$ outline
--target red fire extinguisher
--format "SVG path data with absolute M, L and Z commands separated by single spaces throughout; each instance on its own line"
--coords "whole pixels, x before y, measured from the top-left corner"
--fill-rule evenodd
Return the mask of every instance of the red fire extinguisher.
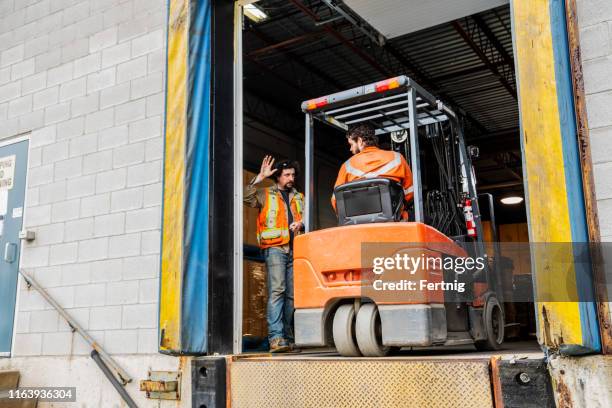
M 463 210 L 466 222 L 467 234 L 471 237 L 477 237 L 476 225 L 474 219 L 472 208 L 471 199 L 467 198 L 466 197 Z

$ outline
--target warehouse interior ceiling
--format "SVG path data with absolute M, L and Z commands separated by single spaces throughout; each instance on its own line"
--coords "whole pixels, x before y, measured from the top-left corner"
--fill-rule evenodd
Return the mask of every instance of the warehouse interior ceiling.
M 519 119 L 510 16 L 510 9 L 507 4 L 449 21 L 418 31 L 396 36 L 389 19 L 389 28 L 376 22 L 372 14 L 376 11 L 371 1 L 346 0 L 347 4 L 329 0 L 261 0 L 256 4 L 268 17 L 257 23 L 245 18 L 243 37 L 243 87 L 245 135 L 252 129 L 270 129 L 296 145 L 303 146 L 304 130 L 304 117 L 300 107 L 302 101 L 403 74 L 408 76 L 463 115 L 467 143 L 480 147 L 480 157 L 474 160 L 479 192 L 493 193 L 497 204 L 504 195 L 523 195 L 523 179 L 519 132 Z M 315 147 L 320 153 L 337 160 L 338 165 L 350 156 L 344 137 L 322 127 L 316 130 Z M 458 1 L 440 1 L 432 13 L 440 21 L 463 14 L 445 3 L 460 3 L 481 10 L 484 5 L 503 3 L 495 1 L 464 0 Z M 495 205 L 499 223 L 525 222 L 525 208 L 524 203 L 514 206 Z M 404 4 L 420 4 L 411 8 L 413 17 L 431 7 L 427 2 L 388 0 L 380 3 Z M 252 170 L 256 168 L 261 157 L 250 157 L 246 148 L 245 160 Z M 357 12 L 362 7 L 368 11 L 364 17 Z M 410 9 L 398 14 L 410 18 Z M 385 12 L 395 14 L 393 8 Z
M 386 37 L 392 38 L 451 21 L 496 7 L 507 4 L 510 0 L 439 0 L 433 1 L 411 0 L 344 0 L 345 4 Z

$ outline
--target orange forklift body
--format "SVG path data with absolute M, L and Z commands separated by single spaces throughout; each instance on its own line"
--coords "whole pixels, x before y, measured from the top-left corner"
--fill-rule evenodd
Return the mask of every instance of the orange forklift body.
M 324 307 L 331 301 L 343 298 L 358 298 L 362 296 L 363 285 L 369 283 L 362 275 L 362 243 L 418 243 L 418 253 L 428 252 L 439 253 L 442 243 L 447 256 L 466 257 L 465 251 L 446 236 L 426 224 L 413 222 L 405 223 L 392 223 L 364 224 L 331 228 L 312 232 L 296 237 L 294 244 L 294 301 L 296 309 Z M 424 303 L 444 303 L 443 291 L 415 291 L 414 295 L 399 303 L 409 304 Z M 410 278 L 417 280 L 424 279 L 430 282 L 437 282 L 442 280 L 441 272 L 426 270 L 421 268 Z M 390 304 L 399 302 L 381 301 L 377 304 Z

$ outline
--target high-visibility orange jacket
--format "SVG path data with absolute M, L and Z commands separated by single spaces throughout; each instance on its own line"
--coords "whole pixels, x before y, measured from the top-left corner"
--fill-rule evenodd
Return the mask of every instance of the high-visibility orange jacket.
M 399 182 L 404 190 L 405 200 L 409 202 L 413 197 L 412 173 L 405 159 L 400 153 L 381 149 L 377 147 L 369 146 L 364 148 L 361 152 L 353 156 L 341 166 L 334 188 L 338 186 L 355 180 L 380 177 L 390 179 Z M 336 210 L 336 200 L 332 194 L 332 205 Z
M 260 208 L 259 214 L 257 220 L 257 237 L 260 248 L 279 247 L 288 247 L 290 240 L 290 235 L 288 219 L 288 211 L 291 211 L 292 217 L 294 222 L 301 222 L 303 217 L 304 207 L 304 196 L 294 188 L 289 193 L 290 208 L 288 208 L 282 194 L 276 185 L 258 189 L 253 184 L 252 180 L 245 188 L 245 193 L 244 200 L 247 205 Z

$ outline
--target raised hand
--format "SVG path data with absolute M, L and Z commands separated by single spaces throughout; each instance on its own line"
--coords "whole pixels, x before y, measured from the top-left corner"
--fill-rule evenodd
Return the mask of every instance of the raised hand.
M 279 169 L 273 169 L 274 162 L 275 160 L 272 156 L 268 155 L 263 159 L 259 175 L 263 178 L 261 179 L 266 178 L 272 176 Z

